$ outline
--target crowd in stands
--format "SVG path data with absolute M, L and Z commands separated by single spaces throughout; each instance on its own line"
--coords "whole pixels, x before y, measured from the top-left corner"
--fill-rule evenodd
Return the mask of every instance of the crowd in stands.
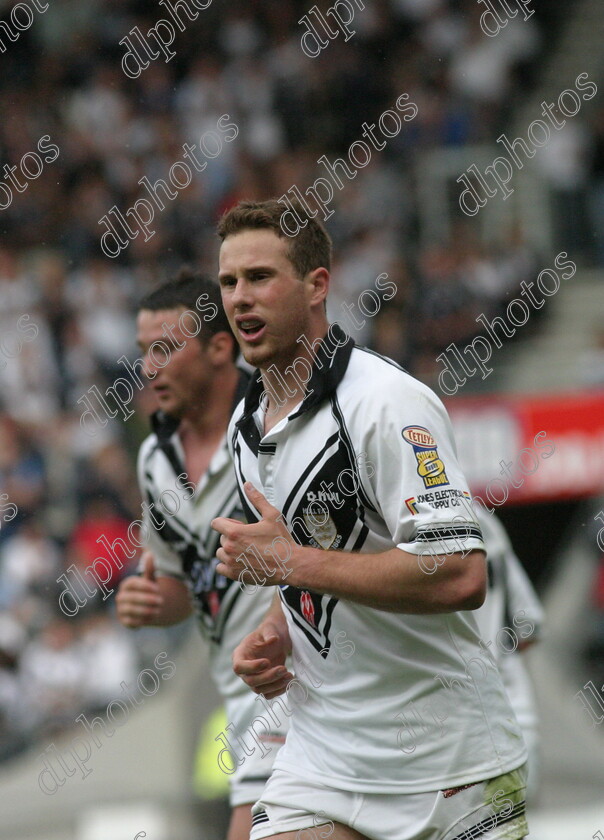
M 141 514 L 134 469 L 135 450 L 145 435 L 149 401 L 137 394 L 135 415 L 125 423 L 119 417 L 91 437 L 81 428 L 79 399 L 95 383 L 102 391 L 124 372 L 116 361 L 124 354 L 134 359 L 134 317 L 140 296 L 187 262 L 214 276 L 216 257 L 214 224 L 223 210 L 239 199 L 278 197 L 296 184 L 302 191 L 321 174 L 318 157 L 344 157 L 351 143 L 361 138 L 362 122 L 372 123 L 405 92 L 418 107 L 418 115 L 335 195 L 327 224 L 334 241 L 332 317 L 341 302 L 353 300 L 385 272 L 398 292 L 353 337 L 400 362 L 423 380 L 433 384 L 437 357 L 451 342 L 465 343 L 479 331 L 474 318 L 482 312 L 493 317 L 522 279 L 533 280 L 541 259 L 516 226 L 495 244 L 482 241 L 478 228 L 459 213 L 447 240 L 423 243 L 418 205 L 418 159 L 427 150 L 491 143 L 506 126 L 513 103 L 533 81 L 535 63 L 544 50 L 541 15 L 513 21 L 494 39 L 479 28 L 483 8 L 474 0 L 371 0 L 354 18 L 352 39 L 336 38 L 314 59 L 301 51 L 299 18 L 312 4 L 295 0 L 216 0 L 176 35 L 170 62 L 159 56 L 134 79 L 122 71 L 123 39 L 135 26 L 143 33 L 167 15 L 166 7 L 150 0 L 64 0 L 51 6 L 0 55 L 0 165 L 16 166 L 47 134 L 60 153 L 0 211 L 0 491 L 0 562 L 0 756 L 9 754 L 33 736 L 71 723 L 82 710 L 101 707 L 140 666 L 136 637 L 120 628 L 112 617 L 112 601 L 97 593 L 74 617 L 60 611 L 58 578 L 73 564 L 82 570 L 100 554 L 95 535 L 124 536 L 129 523 Z M 114 205 L 125 213 L 142 194 L 140 179 L 167 179 L 170 167 L 227 113 L 239 134 L 154 217 L 150 238 L 138 234 L 114 260 L 102 253 L 100 220 Z M 584 207 L 602 211 L 602 124 L 600 116 L 593 167 L 600 189 Z M 136 557 L 126 561 L 120 575 L 136 568 Z M 329 2 L 315 3 L 326 13 Z

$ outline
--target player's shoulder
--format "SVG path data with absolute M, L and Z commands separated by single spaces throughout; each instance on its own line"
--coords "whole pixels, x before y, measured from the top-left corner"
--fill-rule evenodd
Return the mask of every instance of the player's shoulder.
M 391 359 L 365 347 L 355 346 L 351 354 L 350 361 L 343 381 L 344 389 L 348 398 L 366 402 L 370 400 L 376 405 L 382 404 L 387 405 L 397 404 L 401 401 L 406 403 L 427 401 L 442 408 L 442 402 L 432 389 L 417 379 Z

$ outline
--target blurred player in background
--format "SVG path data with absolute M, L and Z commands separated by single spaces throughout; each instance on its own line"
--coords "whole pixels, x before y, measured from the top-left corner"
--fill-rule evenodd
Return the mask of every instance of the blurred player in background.
M 488 649 L 497 662 L 507 694 L 523 734 L 529 752 L 527 793 L 530 800 L 536 795 L 539 778 L 538 717 L 531 680 L 520 654 L 540 639 L 543 620 L 543 611 L 538 597 L 512 546 L 508 536 L 500 520 L 493 514 L 489 514 L 479 505 L 475 505 L 474 510 L 481 528 L 487 553 L 488 580 L 486 602 L 473 613 L 479 627 L 482 649 Z
M 219 289 L 214 282 L 186 271 L 158 288 L 141 300 L 137 322 L 137 341 L 142 354 L 142 370 L 156 397 L 158 409 L 151 417 L 152 432 L 141 446 L 138 459 L 138 478 L 143 501 L 146 548 L 141 559 L 140 576 L 130 576 L 121 583 L 116 600 L 118 619 L 127 627 L 171 625 L 185 620 L 195 609 L 201 633 L 210 645 L 211 674 L 226 706 L 227 718 L 239 732 L 245 731 L 259 710 L 255 697 L 232 671 L 231 655 L 238 642 L 256 626 L 270 605 L 271 592 L 260 587 L 255 595 L 244 593 L 240 585 L 216 573 L 218 536 L 209 524 L 216 515 L 243 518 L 225 435 L 231 413 L 245 391 L 249 376 L 236 366 L 237 346 L 222 310 Z M 251 826 L 250 805 L 258 798 L 271 769 L 276 748 L 262 758 L 254 754 L 230 776 L 232 815 L 228 840 L 247 840 Z M 266 738 L 274 744 L 283 742 L 282 731 Z

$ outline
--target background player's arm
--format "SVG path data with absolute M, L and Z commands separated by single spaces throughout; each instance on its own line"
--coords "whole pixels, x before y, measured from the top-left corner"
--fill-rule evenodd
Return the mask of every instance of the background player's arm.
M 245 557 L 245 565 L 261 580 L 266 579 L 266 584 L 275 585 L 283 582 L 301 589 L 310 589 L 386 611 L 420 614 L 449 612 L 476 609 L 483 603 L 486 591 L 486 567 L 484 551 L 477 549 L 438 556 L 435 574 L 427 574 L 420 566 L 417 555 L 395 548 L 379 553 L 358 553 L 323 550 L 296 544 L 283 523 L 280 513 L 249 483 L 244 488 L 250 500 L 263 517 L 259 522 L 247 524 L 224 518 L 215 519 L 212 525 L 223 535 L 217 557 L 221 561 L 216 571 L 237 580 L 243 568 L 240 558 Z M 271 548 L 276 538 L 287 541 L 290 547 L 289 557 L 281 564 L 275 562 Z M 267 567 L 275 566 L 274 574 L 267 575 Z
M 143 575 L 129 576 L 121 582 L 116 598 L 117 617 L 124 626 L 134 628 L 145 626 L 164 626 L 178 623 L 186 619 L 193 611 L 193 605 L 188 588 L 182 580 L 168 576 L 156 576 L 152 552 L 146 551 L 143 555 Z

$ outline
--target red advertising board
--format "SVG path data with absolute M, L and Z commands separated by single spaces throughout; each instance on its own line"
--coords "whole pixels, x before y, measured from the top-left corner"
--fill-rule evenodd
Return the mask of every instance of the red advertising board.
M 448 399 L 445 404 L 453 422 L 460 460 L 473 494 L 484 496 L 487 490 L 491 504 L 514 503 L 576 498 L 604 493 L 604 391 L 598 392 L 574 392 L 551 395 L 527 396 L 499 395 L 479 398 L 459 397 Z

